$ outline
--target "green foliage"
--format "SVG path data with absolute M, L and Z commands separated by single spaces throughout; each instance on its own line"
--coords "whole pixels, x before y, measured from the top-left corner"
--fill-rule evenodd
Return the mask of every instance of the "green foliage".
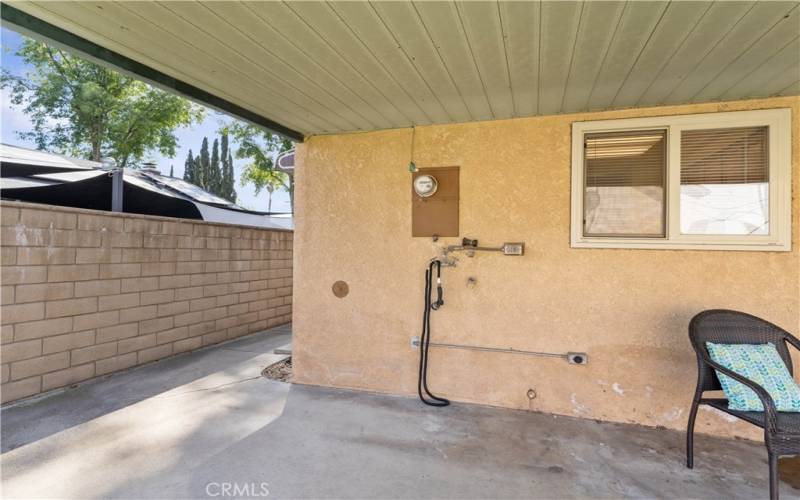
M 268 211 L 271 211 L 272 193 L 277 189 L 284 189 L 290 194 L 290 201 L 293 207 L 294 182 L 292 177 L 277 169 L 273 159 L 280 153 L 292 148 L 292 142 L 279 136 L 254 125 L 239 122 L 223 128 L 223 133 L 229 133 L 238 146 L 235 154 L 237 158 L 250 160 L 242 172 L 241 185 L 254 184 L 256 196 L 264 189 L 268 194 Z
M 4 69 L 0 78 L 0 87 L 9 89 L 12 105 L 20 106 L 33 123 L 33 131 L 17 132 L 21 138 L 34 141 L 38 148 L 99 161 L 104 157 L 113 157 L 121 167 L 137 167 L 150 152 L 157 151 L 165 156 L 174 156 L 177 145 L 174 129 L 202 120 L 204 112 L 202 108 L 181 97 L 170 94 L 123 75 L 30 39 L 26 39 L 17 54 L 35 69 L 24 77 L 16 77 Z

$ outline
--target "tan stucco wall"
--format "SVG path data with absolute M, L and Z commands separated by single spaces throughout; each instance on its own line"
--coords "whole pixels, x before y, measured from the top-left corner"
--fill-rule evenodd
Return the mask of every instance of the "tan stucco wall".
M 417 128 L 415 161 L 420 167 L 461 166 L 461 235 L 477 238 L 485 245 L 524 240 L 527 254 L 520 258 L 482 253 L 471 259 L 462 256 L 457 268 L 444 270 L 446 306 L 432 315 L 434 341 L 545 351 L 585 351 L 591 357 L 588 366 L 572 366 L 562 360 L 479 352 L 431 349 L 430 384 L 434 392 L 456 400 L 615 421 L 684 428 L 695 381 L 695 359 L 686 336 L 689 319 L 703 309 L 720 307 L 749 311 L 797 333 L 800 329 L 800 265 L 798 217 L 800 98 L 771 99 L 532 118 Z M 424 266 L 437 252 L 437 245 L 455 243 L 458 238 L 446 238 L 435 244 L 428 238 L 411 238 L 409 151 L 409 129 L 311 138 L 298 150 L 294 300 L 294 357 L 297 382 L 405 394 L 416 392 L 418 352 L 410 347 L 410 338 L 420 332 Z M 765 108 L 793 108 L 793 252 L 764 252 L 570 249 L 570 130 L 573 121 Z M 745 427 L 704 410 L 698 422 L 698 431 L 758 436 Z M 351 294 L 340 300 L 332 294 L 330 285 L 338 279 L 348 282 Z M 530 404 L 525 392 L 534 387 L 539 396 Z M 477 277 L 476 288 L 465 287 L 469 276 Z

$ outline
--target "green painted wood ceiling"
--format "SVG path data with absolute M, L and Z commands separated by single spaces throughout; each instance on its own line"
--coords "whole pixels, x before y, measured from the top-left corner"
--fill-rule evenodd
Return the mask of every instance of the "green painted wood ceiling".
M 800 94 L 800 8 L 798 2 L 449 2 L 33 2 L 12 2 L 20 10 L 301 133 L 309 135 L 587 111 Z

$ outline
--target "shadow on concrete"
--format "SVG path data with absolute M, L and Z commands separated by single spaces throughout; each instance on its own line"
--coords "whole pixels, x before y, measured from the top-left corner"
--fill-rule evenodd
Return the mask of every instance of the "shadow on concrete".
M 273 350 L 291 342 L 291 325 L 284 325 L 269 330 L 244 337 L 228 342 L 114 374 L 71 388 L 36 399 L 5 407 L 0 412 L 2 423 L 0 430 L 0 445 L 4 453 L 143 401 L 191 384 L 216 373 L 224 373 L 232 367 L 239 368 L 246 365 L 248 361 L 265 356 L 262 367 L 285 358 L 271 354 Z M 257 377 L 261 373 L 257 370 L 248 376 Z

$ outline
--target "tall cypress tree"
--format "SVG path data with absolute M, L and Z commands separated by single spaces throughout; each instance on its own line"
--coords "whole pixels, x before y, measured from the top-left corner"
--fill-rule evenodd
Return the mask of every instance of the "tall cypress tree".
M 203 138 L 199 159 L 194 161 L 199 164 L 196 164 L 197 175 L 196 184 L 206 190 L 208 190 L 208 182 L 210 175 L 210 162 L 207 136 Z
M 215 138 L 213 144 L 209 170 L 208 191 L 218 196 L 222 194 L 222 187 L 221 182 L 222 176 L 220 168 L 219 143 L 219 140 Z
M 195 183 L 195 162 L 192 151 L 190 149 L 186 158 L 184 172 L 183 176 L 183 180 L 193 184 Z
M 235 203 L 236 195 L 234 188 L 233 162 L 231 153 L 229 149 L 229 138 L 227 132 L 223 132 L 221 136 L 221 151 L 222 173 L 221 191 L 220 196 L 230 201 Z
M 228 197 L 227 199 L 233 203 L 236 203 L 237 198 L 237 194 L 235 190 L 235 179 L 232 154 L 229 151 L 228 155 L 227 166 L 228 169 L 227 174 L 227 182 L 226 182 Z
M 169 177 L 172 178 L 174 177 L 174 165 L 171 164 L 170 169 Z

